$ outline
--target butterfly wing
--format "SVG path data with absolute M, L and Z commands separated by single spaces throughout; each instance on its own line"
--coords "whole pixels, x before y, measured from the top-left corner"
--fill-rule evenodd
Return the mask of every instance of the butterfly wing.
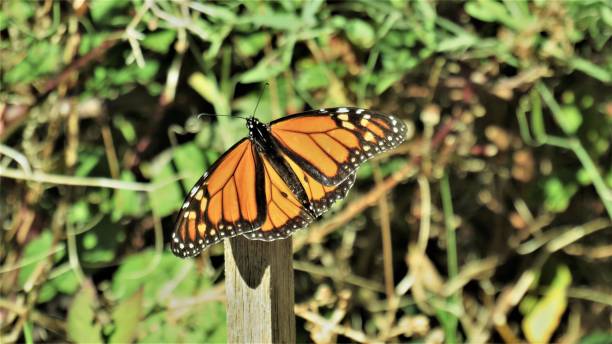
M 307 212 L 286 182 L 286 177 L 282 176 L 273 166 L 266 156 L 262 155 L 259 157 L 263 163 L 264 187 L 265 191 L 266 209 L 267 210 L 264 222 L 258 230 L 243 235 L 250 239 L 270 241 L 287 237 L 296 230 L 305 227 L 315 219 Z
M 393 117 L 369 110 L 342 107 L 310 111 L 282 118 L 271 123 L 270 130 L 278 145 L 285 155 L 307 173 L 325 186 L 336 186 L 351 175 L 359 165 L 376 154 L 394 147 L 404 141 L 407 129 L 403 122 Z
M 293 172 L 297 177 L 303 188 L 310 203 L 309 210 L 317 216 L 321 215 L 329 209 L 333 203 L 346 197 L 348 192 L 355 182 L 356 176 L 355 172 L 350 173 L 348 177 L 337 185 L 333 186 L 328 186 L 321 183 L 295 162 L 283 154 L 283 157 Z
M 377 153 L 395 147 L 405 139 L 406 128 L 404 124 L 393 117 L 367 110 L 352 108 L 331 108 L 306 112 L 282 118 L 270 124 L 270 131 L 286 169 L 279 174 L 278 161 L 273 164 L 265 155 L 258 151 L 250 140 L 243 139 L 227 151 L 194 186 L 184 203 L 177 219 L 171 245 L 173 253 L 180 257 L 195 256 L 207 247 L 223 239 L 241 234 L 251 239 L 262 240 L 273 240 L 287 237 L 296 230 L 306 226 L 323 213 L 337 200 L 344 198 L 355 181 L 355 170 L 363 162 Z M 297 179 L 290 188 L 286 180 L 296 180 L 280 174 L 292 172 Z M 301 185 L 304 195 L 297 197 L 294 189 L 298 180 Z M 310 207 L 307 211 L 300 200 Z
M 261 226 L 266 218 L 266 201 L 263 197 L 264 173 L 264 166 L 251 141 L 245 138 L 237 143 L 224 154 L 195 185 L 187 196 L 176 221 L 171 243 L 171 249 L 175 255 L 183 258 L 196 255 L 209 246 L 225 238 L 253 231 Z

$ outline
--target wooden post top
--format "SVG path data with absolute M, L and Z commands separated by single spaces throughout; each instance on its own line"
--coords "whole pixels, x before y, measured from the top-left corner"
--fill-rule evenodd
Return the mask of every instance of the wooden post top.
M 227 299 L 227 319 L 228 343 L 295 343 L 294 284 L 292 257 L 292 238 L 267 242 L 247 239 L 241 236 L 225 240 L 225 280 Z

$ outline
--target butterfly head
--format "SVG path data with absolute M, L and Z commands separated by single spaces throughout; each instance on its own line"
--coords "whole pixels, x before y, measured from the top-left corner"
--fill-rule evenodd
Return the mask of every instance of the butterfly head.
M 261 124 L 261 123 L 257 118 L 253 117 L 250 117 L 246 119 L 246 123 L 249 130 L 249 131 L 253 130 L 256 126 Z
M 259 121 L 258 119 L 252 117 L 247 119 L 247 127 L 249 131 L 249 139 L 250 139 L 258 144 L 263 147 L 271 145 L 271 142 L 269 142 L 271 139 L 268 125 Z

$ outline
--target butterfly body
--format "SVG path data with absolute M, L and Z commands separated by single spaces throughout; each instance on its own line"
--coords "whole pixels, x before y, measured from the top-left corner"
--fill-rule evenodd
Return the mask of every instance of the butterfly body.
M 175 255 L 183 258 L 199 254 L 202 250 L 224 238 L 240 235 L 257 240 L 274 240 L 288 237 L 296 230 L 305 227 L 326 211 L 336 201 L 345 197 L 355 181 L 356 168 L 366 160 L 380 152 L 396 146 L 405 139 L 406 126 L 393 117 L 367 110 L 354 108 L 330 108 L 310 111 L 285 117 L 267 124 L 261 122 L 254 118 L 247 119 L 248 137 L 241 140 L 220 157 L 196 184 L 187 197 L 179 213 L 172 238 L 171 247 Z
M 276 171 L 282 178 L 301 204 L 303 204 L 305 212 L 312 218 L 316 218 L 316 214 L 312 210 L 309 200 L 302 185 L 285 160 L 281 155 L 280 148 L 270 133 L 270 126 L 261 122 L 255 118 L 249 118 L 247 121 L 247 127 L 249 130 L 249 139 L 254 143 L 257 150 L 266 157 Z

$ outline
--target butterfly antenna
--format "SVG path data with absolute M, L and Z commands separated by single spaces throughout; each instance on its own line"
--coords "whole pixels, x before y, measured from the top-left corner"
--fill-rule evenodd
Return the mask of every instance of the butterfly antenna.
M 197 118 L 200 119 L 203 117 L 219 117 L 217 116 L 232 117 L 239 118 L 247 120 L 248 118 L 246 117 L 235 115 L 214 114 L 207 113 L 201 113 L 197 115 Z
M 258 107 L 262 97 L 265 90 L 265 88 L 269 86 L 269 84 L 270 83 L 266 82 L 260 92 L 255 108 L 251 117 L 252 118 L 254 118 Z

